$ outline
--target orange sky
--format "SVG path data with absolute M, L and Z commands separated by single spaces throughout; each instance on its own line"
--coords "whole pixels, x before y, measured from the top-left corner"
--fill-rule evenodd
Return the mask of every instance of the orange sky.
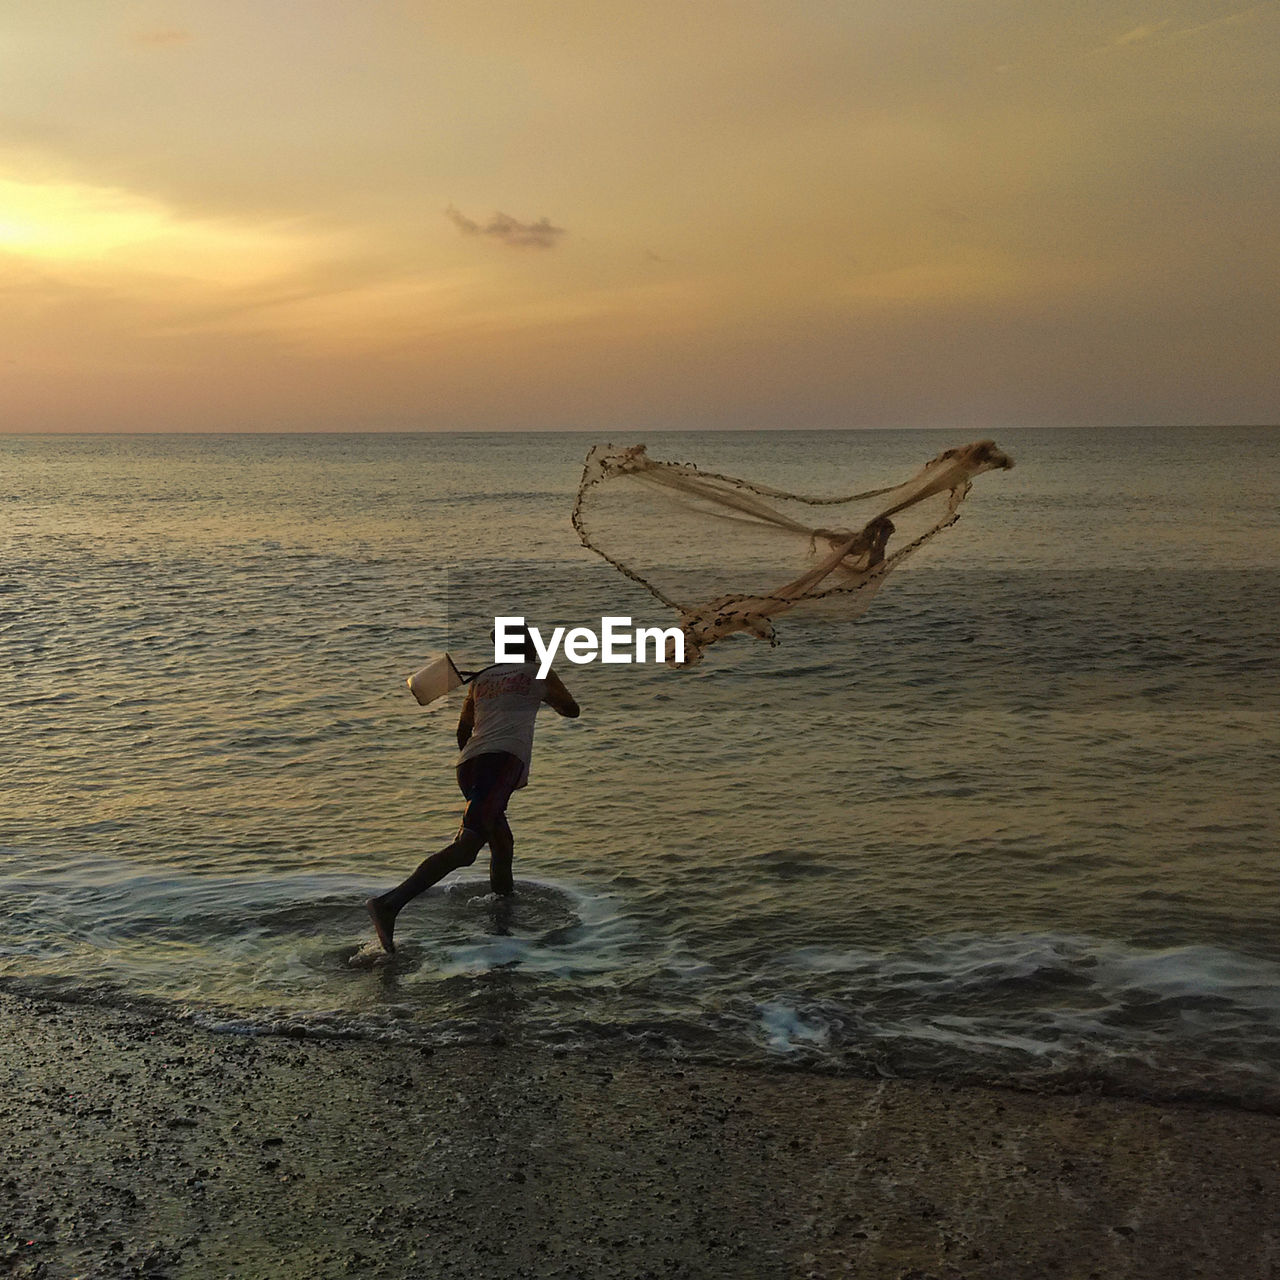
M 1280 3 L 1027 3 L 1023 0 L 449 0 L 44 0 L 0 11 L 0 431 L 936 426 L 994 430 L 1007 425 L 1279 421 Z

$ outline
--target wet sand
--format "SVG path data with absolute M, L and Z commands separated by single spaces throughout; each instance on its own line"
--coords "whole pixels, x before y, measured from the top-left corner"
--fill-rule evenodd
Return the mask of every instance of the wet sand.
M 516 1277 L 891 1277 L 895 1280 L 1025 1277 L 1242 1280 L 1280 1276 L 1280 1118 L 1235 1110 L 979 1088 L 714 1069 L 506 1047 L 430 1052 L 381 1044 L 216 1035 L 148 1013 L 97 1009 L 0 995 L 0 1274 L 37 1277 Z

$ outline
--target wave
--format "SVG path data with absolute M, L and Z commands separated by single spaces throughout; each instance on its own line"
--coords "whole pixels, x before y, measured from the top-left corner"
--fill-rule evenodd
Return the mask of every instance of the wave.
M 971 1081 L 1042 1090 L 1094 1090 L 1163 1099 L 1205 1100 L 1280 1112 L 1280 962 L 1209 944 L 1147 949 L 1082 935 L 1024 932 L 930 936 L 893 950 L 805 947 L 745 963 L 696 954 L 676 938 L 647 933 L 617 895 L 554 882 L 522 881 L 513 901 L 496 898 L 479 879 L 455 881 L 426 894 L 411 939 L 385 964 L 353 967 L 365 933 L 360 882 L 347 874 L 301 877 L 125 876 L 117 865 L 107 883 L 44 886 L 23 909 L 47 925 L 41 937 L 0 944 L 0 989 L 85 1004 L 145 1006 L 221 1034 L 300 1036 L 436 1046 L 522 1042 L 564 1052 L 623 1046 L 638 1054 L 738 1066 Z M 0 895 L 14 907 L 14 876 L 0 882 Z

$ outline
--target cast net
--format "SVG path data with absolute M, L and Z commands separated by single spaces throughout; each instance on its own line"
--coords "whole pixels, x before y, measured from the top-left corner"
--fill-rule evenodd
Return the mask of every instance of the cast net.
M 955 521 L 977 475 L 1014 464 L 991 440 L 943 451 L 903 483 L 843 496 L 813 497 L 649 457 L 643 444 L 622 450 L 597 445 L 587 457 L 571 520 L 583 544 L 675 612 L 685 637 L 685 665 L 696 662 L 710 644 L 740 631 L 777 644 L 774 619 L 794 609 L 822 610 L 853 619 L 864 611 L 890 572 Z

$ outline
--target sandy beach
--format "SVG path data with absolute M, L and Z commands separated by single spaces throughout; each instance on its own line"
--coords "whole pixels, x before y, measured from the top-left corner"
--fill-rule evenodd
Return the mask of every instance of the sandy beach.
M 428 1052 L 393 1045 L 214 1034 L 147 1012 L 70 1005 L 0 996 L 4 1145 L 0 1175 L 0 1265 L 9 1276 L 212 1276 L 881 1277 L 908 1280 L 1018 1277 L 1267 1278 L 1280 1268 L 1280 1118 L 1236 1110 L 979 1088 L 692 1067 L 501 1046 Z

